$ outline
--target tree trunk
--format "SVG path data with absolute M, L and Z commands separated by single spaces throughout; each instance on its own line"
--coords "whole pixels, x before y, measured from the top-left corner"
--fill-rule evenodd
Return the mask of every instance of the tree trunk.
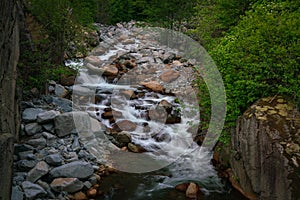
M 18 105 L 15 97 L 16 83 L 16 66 L 18 61 L 19 51 L 19 38 L 17 10 L 18 9 L 17 0 L 1 0 L 0 5 L 0 22 L 1 26 L 0 35 L 0 106 L 1 104 L 0 113 L 0 175 L 1 179 L 0 184 L 0 199 L 2 200 L 10 199 L 11 189 L 12 161 L 13 163 L 13 138 L 18 136 Z

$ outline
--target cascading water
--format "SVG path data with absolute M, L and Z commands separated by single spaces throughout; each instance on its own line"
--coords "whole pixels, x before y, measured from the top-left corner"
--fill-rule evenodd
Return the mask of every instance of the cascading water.
M 176 56 L 179 52 L 153 41 L 157 33 L 149 31 L 142 34 L 139 30 L 135 33 L 123 27 L 106 32 L 102 36 L 103 41 L 100 45 L 101 55 L 96 56 L 99 62 L 98 67 L 92 66 L 96 64 L 85 63 L 88 67 L 81 70 L 77 78 L 77 83 L 73 88 L 75 106 L 86 110 L 92 116 L 100 121 L 105 127 L 103 133 L 99 135 L 86 137 L 82 135 L 82 141 L 90 152 L 102 163 L 109 165 L 121 171 L 137 174 L 120 175 L 124 183 L 134 186 L 134 191 L 129 190 L 125 193 L 112 192 L 103 199 L 175 199 L 171 197 L 167 198 L 157 194 L 173 188 L 178 184 L 188 182 L 194 182 L 201 186 L 202 192 L 206 194 L 224 192 L 223 185 L 211 163 L 211 149 L 206 144 L 201 148 L 194 140 L 199 122 L 199 116 L 198 99 L 194 89 L 191 85 L 195 73 L 191 66 L 191 62 L 184 61 L 185 65 L 181 63 Z M 130 143 L 142 148 L 143 153 L 133 153 L 129 151 L 123 151 L 113 145 L 115 141 L 113 135 L 117 134 L 114 129 L 119 129 L 130 138 Z M 112 64 L 118 68 L 119 72 L 113 75 L 98 68 Z M 177 77 L 164 82 L 161 74 L 165 72 L 170 73 L 170 71 Z M 113 117 L 108 119 L 102 116 L 109 110 L 113 113 Z M 146 86 L 143 82 L 148 83 L 155 81 L 154 87 Z M 159 82 L 164 88 L 160 91 L 156 87 Z M 81 100 L 81 94 L 85 94 L 85 100 Z M 133 64 L 127 61 L 135 60 Z M 129 39 L 124 42 L 124 37 Z

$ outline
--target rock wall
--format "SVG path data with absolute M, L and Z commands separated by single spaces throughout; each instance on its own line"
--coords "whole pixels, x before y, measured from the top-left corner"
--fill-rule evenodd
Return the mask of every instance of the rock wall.
M 300 193 L 296 191 L 299 189 L 300 181 L 299 169 L 300 157 L 300 115 L 296 107 L 279 97 L 274 98 L 266 98 L 262 99 L 253 105 L 238 119 L 236 133 L 232 135 L 232 154 L 230 162 L 235 179 L 238 181 L 241 187 L 248 196 L 256 196 L 260 199 L 267 200 L 296 200 L 300 199 Z
M 17 104 L 15 98 L 16 76 L 16 66 L 18 61 L 19 49 L 18 45 L 19 41 L 18 35 L 19 33 L 18 29 L 17 4 L 16 0 L 2 0 L 0 3 L 0 23 L 1 25 L 0 36 L 0 103 L 1 107 L 0 112 L 0 175 L 1 179 L 0 184 L 0 199 L 10 199 L 11 181 L 12 165 L 13 157 L 12 159 L 13 147 L 13 138 L 18 135 L 18 120 L 16 120 L 18 113 Z

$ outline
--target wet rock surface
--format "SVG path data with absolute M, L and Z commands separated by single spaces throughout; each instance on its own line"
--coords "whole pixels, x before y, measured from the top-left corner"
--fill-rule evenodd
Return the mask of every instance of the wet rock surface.
M 74 85 L 56 83 L 52 80 L 49 84 L 49 94 L 22 104 L 22 137 L 21 144 L 15 144 L 14 167 L 14 174 L 13 185 L 16 198 L 31 199 L 79 199 L 94 198 L 103 195 L 98 184 L 101 177 L 113 172 L 112 168 L 105 168 L 103 164 L 112 166 L 112 163 L 106 163 L 111 152 L 128 151 L 134 153 L 148 152 L 149 148 L 143 146 L 134 140 L 134 134 L 138 131 L 150 132 L 150 126 L 151 120 L 160 122 L 165 125 L 181 123 L 182 117 L 179 103 L 174 96 L 186 92 L 186 86 L 191 84 L 187 81 L 186 76 L 192 81 L 193 73 L 191 69 L 192 61 L 181 60 L 176 51 L 153 45 L 148 38 L 131 33 L 131 29 L 135 29 L 133 24 L 128 23 L 119 27 L 100 27 L 101 37 L 106 39 L 84 59 L 84 66 L 77 77 Z M 153 135 L 149 134 L 149 139 L 162 143 L 171 141 L 171 135 L 157 131 Z M 124 107 L 124 103 L 128 103 L 143 121 L 134 121 L 120 108 Z M 122 88 L 119 91 L 109 87 L 97 87 L 99 83 L 99 78 L 104 79 L 107 85 L 114 83 Z

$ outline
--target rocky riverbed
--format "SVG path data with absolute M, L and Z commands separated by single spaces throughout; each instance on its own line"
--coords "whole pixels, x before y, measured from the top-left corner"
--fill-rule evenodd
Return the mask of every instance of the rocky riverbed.
M 133 22 L 110 27 L 100 26 L 101 42 L 84 60 L 83 64 L 75 80 L 71 78 L 61 83 L 49 82 L 48 95 L 42 96 L 26 102 L 22 102 L 22 114 L 21 141 L 15 145 L 14 158 L 14 172 L 12 194 L 12 199 L 90 199 L 109 198 L 102 188 L 101 183 L 104 176 L 118 171 L 141 173 L 158 170 L 172 164 L 167 170 L 167 174 L 162 176 L 158 189 L 172 188 L 185 193 L 186 197 L 195 199 L 200 198 L 201 194 L 208 196 L 213 192 L 224 192 L 222 184 L 210 162 L 210 152 L 198 152 L 200 141 L 194 141 L 197 135 L 197 125 L 199 121 L 197 92 L 192 85 L 198 72 L 194 70 L 196 60 L 184 58 L 178 50 L 167 47 L 164 42 L 157 42 L 157 32 L 143 32 L 143 29 L 136 28 Z

